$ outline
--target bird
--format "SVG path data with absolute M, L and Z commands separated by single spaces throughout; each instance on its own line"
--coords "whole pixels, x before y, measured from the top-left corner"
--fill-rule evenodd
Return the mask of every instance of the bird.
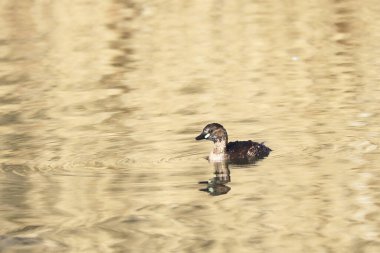
M 209 140 L 213 142 L 214 146 L 209 155 L 208 160 L 211 162 L 221 162 L 226 161 L 239 163 L 252 162 L 267 157 L 272 150 L 268 147 L 263 144 L 265 143 L 260 143 L 249 140 L 247 141 L 240 141 L 228 142 L 228 135 L 226 130 L 221 124 L 217 123 L 210 123 L 205 126 L 202 131 L 201 134 L 194 138 L 197 140 Z

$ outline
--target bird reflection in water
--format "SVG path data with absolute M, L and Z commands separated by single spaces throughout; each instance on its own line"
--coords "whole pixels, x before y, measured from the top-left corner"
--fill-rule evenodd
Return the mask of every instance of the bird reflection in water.
M 201 184 L 208 185 L 204 188 L 201 188 L 200 191 L 208 192 L 210 195 L 215 196 L 226 194 L 230 191 L 230 187 L 225 184 L 229 183 L 231 180 L 230 175 L 229 164 L 226 162 L 213 162 L 214 170 L 214 177 L 212 178 L 207 181 L 200 181 L 199 184 Z

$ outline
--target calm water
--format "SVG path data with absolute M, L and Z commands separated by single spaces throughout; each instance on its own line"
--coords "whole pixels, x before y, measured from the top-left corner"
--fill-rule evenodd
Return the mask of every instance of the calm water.
M 376 1 L 142 1 L 21 1 L 1 0 L 0 8 L 0 252 L 321 252 L 380 252 L 379 138 L 380 134 L 380 3 Z M 231 139 L 263 141 L 274 150 L 268 158 L 252 165 L 232 165 L 210 164 L 204 158 L 212 147 L 210 142 L 195 142 L 194 137 L 210 122 L 223 123 Z M 209 179 L 223 184 L 198 184 Z M 214 169 L 230 173 L 214 175 Z

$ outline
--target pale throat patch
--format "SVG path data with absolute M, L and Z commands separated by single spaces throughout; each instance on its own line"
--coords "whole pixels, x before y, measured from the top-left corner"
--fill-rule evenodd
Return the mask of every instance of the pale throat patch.
M 222 153 L 216 154 L 211 151 L 211 152 L 208 158 L 210 160 L 208 161 L 215 162 L 220 162 L 226 160 L 227 158 L 226 154 Z

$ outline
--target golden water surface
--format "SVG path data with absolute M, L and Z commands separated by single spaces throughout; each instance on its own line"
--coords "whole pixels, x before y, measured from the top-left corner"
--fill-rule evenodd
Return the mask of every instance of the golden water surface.
M 215 0 L 163 1 L 96 0 L 90 1 L 0 0 L 0 252 L 317 252 L 380 252 L 379 138 L 380 134 L 380 2 L 375 0 L 351 1 L 325 0 L 297 1 Z M 214 165 L 204 159 L 213 145 L 208 142 L 195 142 L 194 137 L 210 122 L 223 123 L 231 139 L 264 141 L 273 151 L 268 158 L 251 165 L 229 165 L 231 182 L 215 189 L 199 182 L 214 178 Z

